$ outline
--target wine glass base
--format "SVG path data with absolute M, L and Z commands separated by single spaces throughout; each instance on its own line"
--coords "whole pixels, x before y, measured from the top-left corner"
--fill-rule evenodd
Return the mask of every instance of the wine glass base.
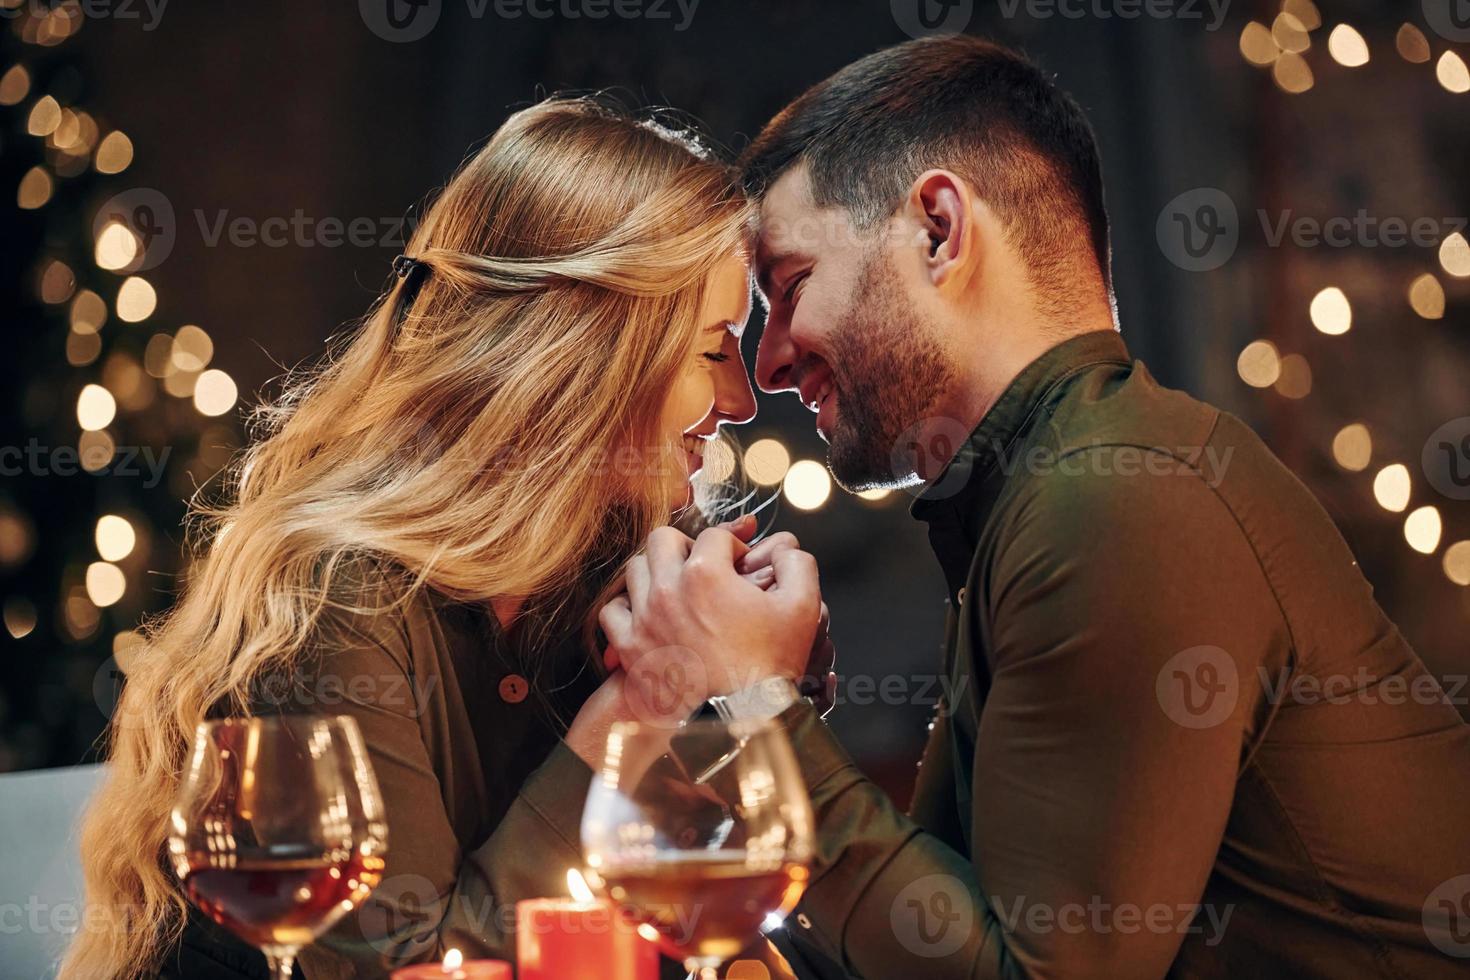
M 260 951 L 265 955 L 269 969 L 273 972 L 274 980 L 293 980 L 294 959 L 300 948 L 294 947 L 263 946 Z

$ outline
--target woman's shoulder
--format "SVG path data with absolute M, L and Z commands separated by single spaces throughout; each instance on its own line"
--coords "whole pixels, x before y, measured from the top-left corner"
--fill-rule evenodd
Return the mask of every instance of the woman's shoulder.
M 351 554 L 340 559 L 325 576 L 326 586 L 312 630 L 311 647 L 322 654 L 339 654 L 365 650 L 389 655 L 405 669 L 410 669 L 416 654 L 422 654 L 426 649 L 442 647 L 446 643 L 441 619 L 448 600 L 437 590 L 391 559 L 369 554 Z

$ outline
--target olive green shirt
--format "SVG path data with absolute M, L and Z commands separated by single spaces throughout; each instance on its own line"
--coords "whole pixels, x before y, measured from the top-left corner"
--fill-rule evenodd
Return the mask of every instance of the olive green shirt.
M 456 603 L 428 589 L 397 610 L 382 614 L 330 612 L 322 640 L 300 675 L 295 696 L 313 701 L 301 708 L 351 714 L 362 730 L 384 799 L 390 831 L 384 879 L 367 901 L 301 954 L 300 962 L 309 980 L 380 976 L 405 963 L 440 958 L 449 947 L 459 948 L 466 957 L 515 961 L 515 903 L 522 898 L 567 895 L 566 871 L 582 865 L 578 826 L 592 771 L 562 740 L 566 725 L 603 678 L 571 641 L 530 665 L 517 655 L 485 603 Z
M 1112 330 L 1068 339 L 1023 370 L 912 510 L 927 526 L 951 593 L 943 667 L 956 700 L 941 706 L 931 730 L 910 815 L 902 813 L 858 771 L 808 705 L 785 712 L 818 814 L 819 857 L 808 893 L 787 926 L 811 973 L 879 978 L 1432 978 L 1470 975 L 1470 728 L 1381 609 L 1337 529 L 1309 492 L 1238 419 L 1157 384 Z

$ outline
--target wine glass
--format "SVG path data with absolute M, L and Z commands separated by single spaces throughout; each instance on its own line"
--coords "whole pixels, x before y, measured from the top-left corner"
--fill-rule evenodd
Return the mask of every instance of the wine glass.
M 784 729 L 774 721 L 698 721 L 674 729 L 622 721 L 611 728 L 601 771 L 594 776 L 582 820 L 581 835 L 589 880 L 602 894 L 657 930 L 661 947 L 694 975 L 712 980 L 722 962 L 740 953 L 765 925 L 782 920 L 804 892 L 813 848 L 813 819 L 810 800 Z
M 380 880 L 385 861 L 387 828 L 380 792 L 357 723 L 347 716 L 291 715 L 206 721 L 196 728 L 190 762 L 171 813 L 169 854 L 189 899 L 210 918 L 261 950 L 278 980 L 290 979 L 296 954 L 367 897 Z

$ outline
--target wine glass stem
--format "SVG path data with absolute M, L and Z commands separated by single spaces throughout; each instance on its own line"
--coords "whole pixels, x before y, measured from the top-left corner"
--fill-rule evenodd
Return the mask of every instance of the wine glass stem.
M 276 980 L 292 980 L 294 961 L 296 950 L 288 950 L 274 951 L 265 953 L 268 964 Z

